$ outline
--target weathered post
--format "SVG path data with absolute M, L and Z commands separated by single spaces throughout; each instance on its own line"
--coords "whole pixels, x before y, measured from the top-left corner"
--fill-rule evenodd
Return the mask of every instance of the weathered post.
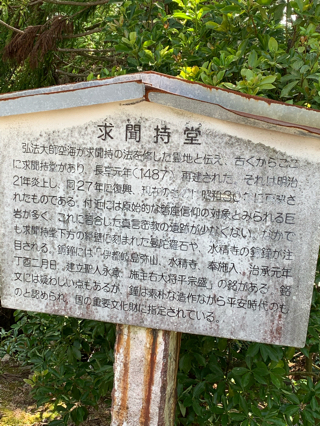
M 115 347 L 114 382 L 112 409 L 112 426 L 172 426 L 174 422 L 176 399 L 176 376 L 178 363 L 181 333 L 144 328 L 126 325 L 117 325 L 117 338 Z
M 0 161 L 1 303 L 7 307 L 118 323 L 115 353 L 115 383 L 113 393 L 112 426 L 169 426 L 173 425 L 176 374 L 181 332 L 300 347 L 305 343 L 319 242 L 320 198 L 315 188 L 320 188 L 320 112 L 292 106 L 152 73 L 141 74 L 4 95 L 0 95 L 0 140 L 2 156 Z

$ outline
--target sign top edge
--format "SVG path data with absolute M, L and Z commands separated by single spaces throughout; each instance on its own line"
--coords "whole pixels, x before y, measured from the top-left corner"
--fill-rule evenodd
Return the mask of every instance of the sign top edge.
M 188 81 L 175 77 L 150 71 L 140 73 L 130 74 L 98 80 L 53 86 L 10 93 L 0 94 L 0 117 L 74 107 L 121 101 L 144 98 L 149 101 L 151 100 L 146 96 L 145 89 L 192 100 L 211 104 L 239 115 L 283 126 L 287 124 L 291 127 L 297 126 L 311 134 L 320 134 L 320 111 L 276 101 L 261 97 L 248 95 L 230 90 Z M 66 94 L 80 94 L 84 91 L 93 91 L 97 88 L 110 88 L 115 85 L 119 90 L 119 85 L 133 83 L 136 89 L 136 95 L 133 89 L 128 94 L 124 93 L 120 96 L 104 98 L 105 101 L 92 99 L 88 102 L 84 99 L 78 104 L 74 102 L 69 103 L 59 102 L 66 98 Z M 47 102 L 55 97 L 56 102 Z

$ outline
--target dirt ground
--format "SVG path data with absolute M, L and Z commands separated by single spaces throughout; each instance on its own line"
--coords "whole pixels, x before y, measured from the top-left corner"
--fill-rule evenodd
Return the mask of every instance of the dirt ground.
M 50 406 L 37 407 L 35 402 L 30 394 L 30 386 L 23 381 L 30 375 L 30 368 L 22 366 L 11 360 L 5 363 L 0 362 L 0 426 L 45 426 L 52 420 L 58 418 L 56 414 L 50 410 Z M 100 404 L 98 410 L 91 409 L 87 420 L 80 425 L 83 426 L 110 426 L 110 399 Z M 72 422 L 69 426 L 75 426 Z

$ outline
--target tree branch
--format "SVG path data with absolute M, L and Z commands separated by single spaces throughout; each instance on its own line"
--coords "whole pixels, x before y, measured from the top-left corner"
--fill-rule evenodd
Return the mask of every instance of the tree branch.
M 59 5 L 64 5 L 83 6 L 92 6 L 101 5 L 105 4 L 109 2 L 109 0 L 100 0 L 92 2 L 83 2 L 68 0 L 37 0 L 29 4 L 29 6 L 36 5 L 34 4 L 41 3 L 49 3 Z
M 62 52 L 86 52 L 101 53 L 110 52 L 114 52 L 115 50 L 114 48 L 106 49 L 99 49 L 81 48 L 58 48 L 57 51 Z
M 24 31 L 23 31 L 12 26 L 1 20 L 0 19 L 0 24 L 1 24 L 11 30 L 20 34 L 24 34 Z M 87 9 L 88 7 L 88 6 L 83 9 L 68 17 L 62 18 L 65 19 L 70 19 L 81 13 Z M 31 5 L 42 2 L 44 0 L 39 0 L 35 2 L 28 5 Z M 104 0 L 104 3 L 106 3 L 110 0 Z M 102 28 L 99 28 L 99 32 L 101 29 Z M 73 37 L 72 34 L 71 37 Z M 83 4 L 85 3 L 80 3 Z M 69 38 L 68 36 L 67 38 Z
M 104 28 L 99 28 L 97 29 L 92 30 L 82 33 L 76 34 L 72 34 L 63 36 L 63 39 L 76 38 L 86 36 L 91 34 L 100 32 L 104 30 Z
M 74 13 L 74 14 L 66 18 L 70 20 L 71 19 L 76 16 L 80 14 L 89 8 L 89 6 L 85 7 L 79 11 Z
M 77 78 L 82 77 L 87 77 L 90 73 L 77 74 L 71 73 L 57 69 L 56 68 L 56 72 L 59 74 L 65 75 L 71 77 Z
M 116 57 L 112 56 L 100 56 L 90 55 L 84 52 L 79 52 L 79 54 L 80 56 L 90 60 L 99 61 L 115 61 L 116 59 Z
M 11 26 L 3 21 L 1 20 L 0 19 L 0 24 L 4 25 L 4 26 L 13 31 L 21 34 L 25 33 L 23 31 Z
M 320 377 L 320 374 L 315 373 L 311 372 L 303 371 L 295 371 L 293 372 L 289 372 L 288 376 L 290 377 L 294 376 L 298 376 L 315 377 Z

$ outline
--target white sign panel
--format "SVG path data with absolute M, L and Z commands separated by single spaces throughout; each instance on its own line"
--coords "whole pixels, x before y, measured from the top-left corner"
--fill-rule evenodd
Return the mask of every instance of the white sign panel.
M 317 251 L 319 167 L 314 142 L 307 141 L 302 152 L 300 137 L 229 123 L 144 102 L 134 105 L 120 106 L 116 104 L 77 108 L 3 118 L 1 125 L 1 193 L 3 306 L 162 329 L 297 346 L 303 346 L 307 327 Z

